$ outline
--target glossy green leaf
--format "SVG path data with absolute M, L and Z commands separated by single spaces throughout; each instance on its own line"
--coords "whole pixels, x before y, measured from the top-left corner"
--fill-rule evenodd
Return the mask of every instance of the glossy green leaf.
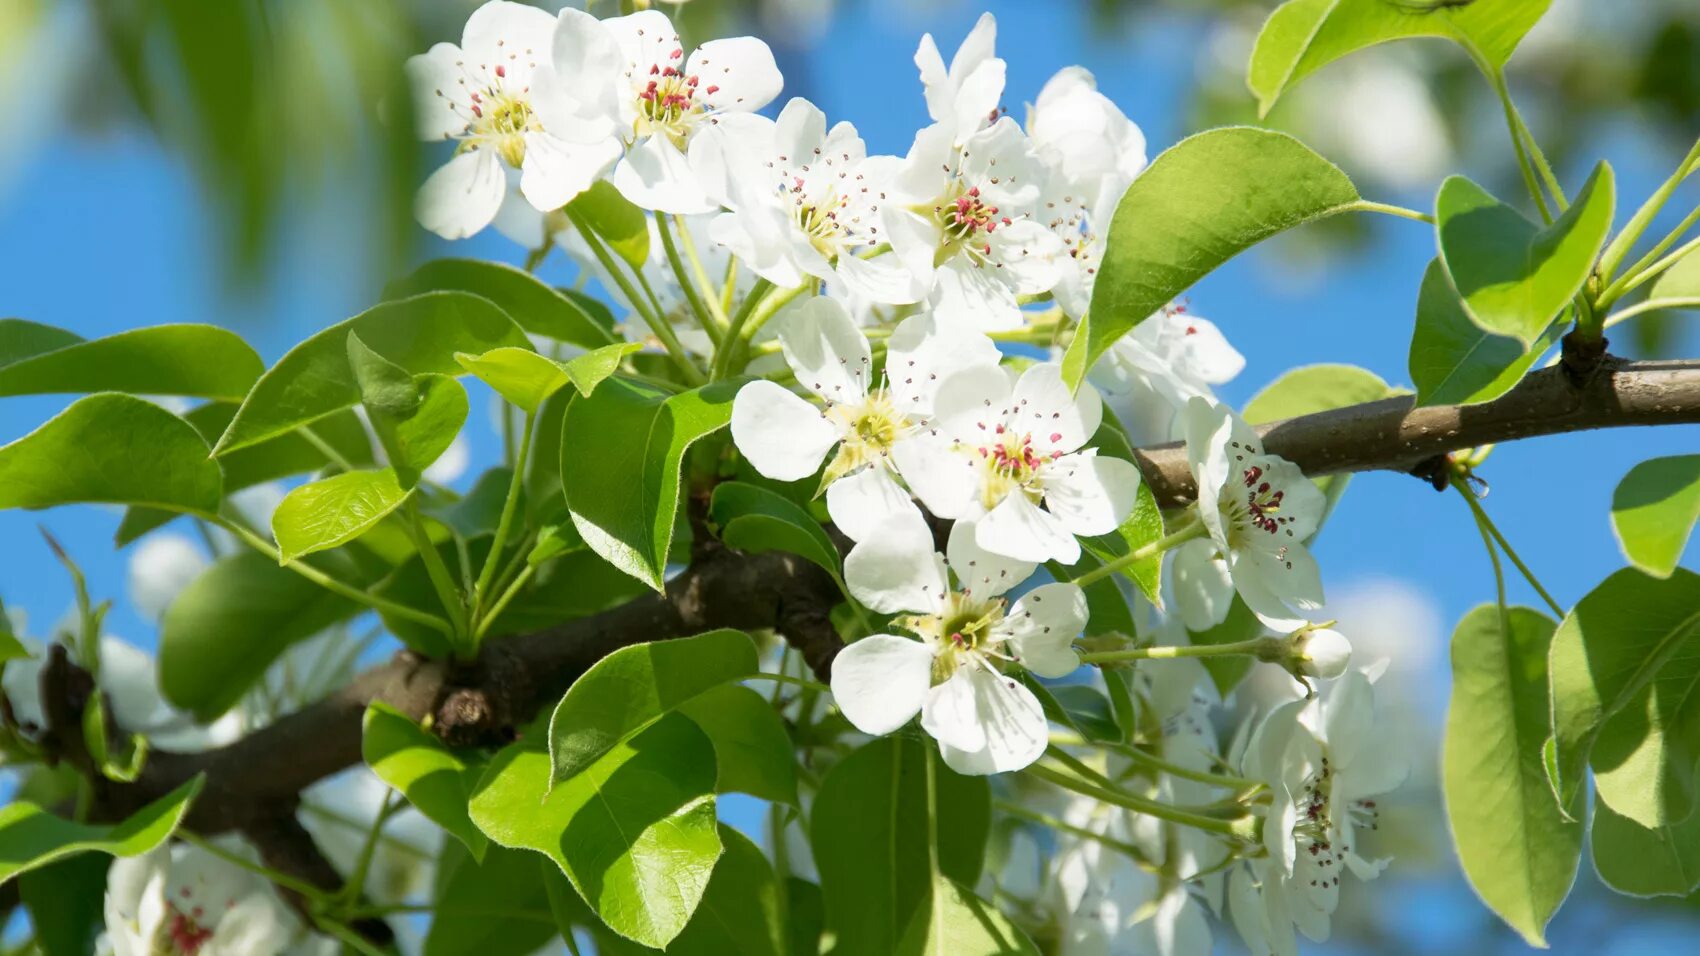
M 998 909 L 948 877 L 936 877 L 926 899 L 913 915 L 904 934 L 894 952 L 899 956 L 961 956 L 968 953 L 977 956 L 1039 956 L 1040 952 L 1033 942 Z
M 1421 284 L 1408 364 L 1409 373 L 1418 390 L 1417 405 L 1474 404 L 1496 399 L 1520 381 L 1538 357 L 1555 344 L 1565 330 L 1566 322 L 1553 322 L 1531 347 L 1512 337 L 1486 331 L 1469 317 L 1439 258 L 1429 263 Z
M 72 503 L 103 503 L 136 505 L 214 518 L 222 496 L 222 477 L 218 465 L 208 457 L 207 445 L 187 422 L 154 404 L 131 396 L 107 393 L 84 397 L 28 435 L 0 449 L 0 508 L 43 508 Z
M 1565 819 L 1555 801 L 1542 764 L 1542 749 L 1551 732 L 1546 661 L 1556 623 L 1535 609 L 1507 607 L 1505 628 L 1497 604 L 1474 608 L 1459 624 L 1451 640 L 1452 687 L 1443 749 L 1443 788 L 1453 841 L 1466 876 L 1482 900 L 1532 946 L 1545 947 L 1545 925 L 1569 893 L 1580 858 L 1584 826 Z
M 1695 814 L 1679 824 L 1647 829 L 1615 812 L 1607 805 L 1598 802 L 1594 808 L 1590 839 L 1593 861 L 1601 880 L 1617 892 L 1634 896 L 1688 896 L 1700 887 L 1700 814 Z
M 334 594 L 260 554 L 246 551 L 219 560 L 186 586 L 170 604 L 162 617 L 158 654 L 159 688 L 166 701 L 208 723 L 228 711 L 290 646 L 360 612 L 359 604 Z M 325 555 L 308 562 L 348 583 L 362 580 L 356 567 L 338 555 Z
M 360 394 L 360 401 L 368 410 L 393 415 L 409 414 L 417 408 L 421 396 L 410 372 L 380 355 L 364 343 L 355 331 L 349 331 L 346 340 L 348 361 Z
M 283 562 L 347 543 L 375 525 L 402 504 L 409 493 L 400 486 L 394 469 L 385 469 L 344 473 L 295 488 L 279 504 L 272 516 L 272 529 Z
M 1247 85 L 1258 100 L 1260 115 L 1266 115 L 1282 94 L 1310 73 L 1343 56 L 1383 42 L 1413 37 L 1437 37 L 1454 39 L 1488 70 L 1497 73 L 1509 59 L 1523 37 L 1544 14 L 1551 0 L 1383 0 L 1289 0 L 1271 14 L 1257 37 L 1248 67 Z
M 1612 524 L 1623 553 L 1632 565 L 1655 577 L 1666 578 L 1674 572 L 1700 514 L 1700 454 L 1653 459 L 1639 463 L 1628 472 L 1614 491 L 1612 506 Z
M 380 779 L 405 796 L 415 808 L 465 845 L 477 862 L 484 859 L 489 839 L 473 824 L 468 813 L 469 800 L 484 770 L 484 761 L 451 751 L 440 739 L 421 728 L 418 723 L 385 702 L 376 701 L 367 707 L 363 720 L 362 757 Z
M 440 891 L 435 895 L 445 903 L 433 916 L 423 944 L 423 956 L 530 956 L 556 935 L 545 883 L 540 879 L 537 854 L 493 846 L 480 860 L 460 851 L 457 844 L 453 853 L 445 852 L 438 866 L 450 868 L 446 876 L 439 876 Z
M 104 904 L 110 860 L 99 854 L 90 853 L 68 857 L 22 874 L 19 878 L 19 898 L 28 912 L 33 940 L 45 956 L 85 956 L 96 951 L 96 941 L 104 927 Z
M 612 930 L 629 939 L 653 947 L 664 947 L 683 930 L 701 901 L 723 847 L 716 829 L 714 756 L 710 742 L 690 719 L 675 714 L 662 718 L 637 735 L 614 746 L 585 771 L 552 787 L 549 754 L 521 743 L 495 754 L 470 803 L 471 819 L 497 844 L 543 852 L 557 863 L 578 892 Z
M 718 831 L 725 850 L 716 865 L 702 901 L 689 924 L 665 950 L 671 956 L 785 956 L 780 899 L 773 869 L 760 848 L 737 830 L 721 824 Z
M 436 500 L 433 504 L 421 506 L 421 512 L 447 526 L 455 535 L 468 540 L 483 535 L 493 534 L 512 481 L 512 470 L 505 467 L 496 467 L 484 472 L 465 496 L 452 501 Z
M 571 382 L 581 395 L 589 396 L 602 381 L 615 373 L 624 357 L 641 348 L 641 343 L 622 343 L 605 346 L 566 361 L 557 361 L 526 349 L 507 347 L 476 355 L 458 354 L 456 359 L 464 369 L 487 383 L 510 403 L 527 412 L 536 412 L 549 397 Z
M 44 327 L 16 319 L 0 320 L 0 396 L 109 391 L 151 395 L 175 395 L 240 401 L 264 369 L 261 359 L 237 334 L 219 327 L 208 325 L 167 325 L 129 330 L 95 341 L 85 341 L 66 331 L 56 337 Z
M 570 687 L 551 715 L 549 747 L 556 781 L 565 781 L 586 770 L 614 747 L 692 699 L 722 685 L 755 673 L 758 667 L 756 648 L 743 632 L 722 629 L 690 637 L 624 646 L 596 663 Z
M 838 953 L 895 953 L 916 912 L 925 908 L 932 881 L 928 833 L 929 812 L 936 817 L 938 829 L 937 857 L 941 873 L 960 884 L 973 885 L 980 876 L 990 824 L 990 792 L 986 778 L 959 776 L 942 764 L 931 743 L 901 736 L 876 739 L 849 755 L 828 772 L 815 799 L 810 818 L 810 837 L 825 900 L 827 932 L 836 936 Z M 935 760 L 936 804 L 929 809 L 924 761 Z
M 605 382 L 589 397 L 575 397 L 565 413 L 560 448 L 560 472 L 573 521 L 587 544 L 610 562 L 660 592 L 670 551 L 680 492 L 680 469 L 686 450 L 697 440 L 728 425 L 737 382 L 719 382 L 678 395 L 616 377 Z
M 1667 579 L 1652 578 L 1632 568 L 1616 572 L 1577 603 L 1558 628 L 1550 654 L 1553 727 L 1561 798 L 1573 817 L 1579 815 L 1578 798 L 1585 769 L 1592 766 L 1598 797 L 1616 812 L 1648 828 L 1686 820 L 1695 806 L 1697 764 L 1700 760 L 1700 696 L 1691 693 L 1700 677 L 1700 576 L 1680 568 Z
M 530 274 L 509 265 L 482 260 L 446 258 L 425 263 L 408 276 L 390 283 L 383 292 L 386 299 L 398 299 L 433 291 L 456 291 L 474 294 L 492 302 L 528 332 L 591 349 L 620 341 L 612 329 L 612 316 L 594 300 L 577 293 L 555 289 Z
M 783 720 L 771 704 L 752 688 L 735 684 L 723 684 L 683 703 L 678 710 L 694 721 L 713 743 L 717 767 L 716 793 L 739 792 L 778 803 L 799 807 L 793 743 Z
M 601 179 L 570 202 L 567 208 L 602 239 L 618 256 L 635 269 L 642 267 L 648 257 L 650 240 L 648 216 L 626 198 L 608 181 Z
M 1609 164 L 1599 163 L 1568 211 L 1544 229 L 1463 176 L 1452 176 L 1443 183 L 1436 200 L 1437 231 L 1441 258 L 1469 316 L 1484 330 L 1533 345 L 1583 286 L 1609 232 L 1615 207 L 1614 178 Z
M 379 305 L 314 335 L 292 349 L 257 381 L 218 443 L 215 452 L 222 456 L 315 422 L 360 403 L 360 389 L 347 358 L 347 336 L 352 331 L 375 352 L 413 374 L 459 374 L 455 352 L 481 353 L 500 346 L 530 346 L 523 331 L 499 308 L 487 300 L 461 292 L 434 292 Z
M 403 489 L 413 488 L 425 470 L 447 450 L 465 422 L 470 407 L 464 388 L 451 377 L 433 373 L 415 376 L 367 347 L 353 330 L 347 335 L 348 356 L 368 418 Z
M 118 824 L 83 824 L 60 818 L 34 803 L 21 799 L 0 808 L 0 882 L 77 853 L 98 852 L 112 856 L 129 857 L 146 853 L 163 843 L 174 831 L 202 786 L 203 778 L 199 775 L 148 805 Z
M 715 485 L 710 504 L 710 518 L 720 526 L 720 538 L 729 546 L 751 553 L 781 551 L 800 555 L 836 577 L 840 574 L 839 554 L 831 539 L 819 523 L 803 508 L 779 494 L 746 482 L 729 481 Z
M 1343 172 L 1297 140 L 1283 133 L 1246 127 L 1209 130 L 1185 139 L 1158 156 L 1125 193 L 1111 221 L 1105 254 L 1096 279 L 1089 314 L 1064 358 L 1064 379 L 1076 388 L 1094 363 L 1114 342 L 1221 264 L 1260 241 L 1292 227 L 1347 210 L 1361 197 Z

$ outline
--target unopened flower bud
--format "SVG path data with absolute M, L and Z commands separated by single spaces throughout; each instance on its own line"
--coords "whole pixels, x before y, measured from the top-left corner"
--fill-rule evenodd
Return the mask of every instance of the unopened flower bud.
M 1331 680 L 1339 677 L 1347 670 L 1351 657 L 1351 645 L 1344 635 L 1330 628 L 1318 628 L 1295 634 L 1293 652 L 1300 670 L 1308 676 Z

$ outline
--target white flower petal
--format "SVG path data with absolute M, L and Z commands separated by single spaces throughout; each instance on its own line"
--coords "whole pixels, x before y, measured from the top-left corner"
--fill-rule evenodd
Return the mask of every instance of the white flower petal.
M 843 304 L 827 296 L 814 296 L 788 308 L 778 321 L 778 335 L 782 350 L 799 383 L 830 403 L 857 403 L 866 397 L 871 371 L 871 352 L 867 338 L 851 319 Z
M 1080 635 L 1088 619 L 1087 601 L 1083 589 L 1070 583 L 1053 583 L 1034 589 L 1017 601 L 1005 619 L 1004 626 L 1018 662 L 1033 673 L 1046 678 L 1061 678 L 1073 673 L 1079 666 L 1079 656 L 1072 646 L 1074 639 Z
M 966 665 L 942 687 L 962 680 L 969 684 L 971 697 L 965 703 L 956 691 L 950 691 L 948 704 L 932 696 L 923 708 L 923 727 L 940 741 L 940 751 L 947 765 L 961 774 L 981 775 L 1019 770 L 1036 761 L 1048 744 L 1048 730 L 1041 706 L 1031 691 L 1018 681 L 979 666 Z M 978 747 L 960 747 L 950 739 L 966 740 L 980 739 L 984 742 Z M 976 729 L 971 730 L 965 725 L 971 722 Z M 934 715 L 935 702 L 940 712 Z
M 556 20 L 554 16 L 534 6 L 502 0 L 490 0 L 473 11 L 465 25 L 461 46 L 466 56 L 468 70 L 484 81 L 499 80 L 505 89 L 522 92 L 529 86 L 532 72 L 538 62 L 548 56 Z
M 972 520 L 959 520 L 953 524 L 947 544 L 947 563 L 956 576 L 959 590 L 982 599 L 996 597 L 1019 585 L 1032 575 L 1037 566 L 1034 562 L 1017 560 L 988 551 L 978 545 L 976 538 L 976 522 Z
M 409 57 L 405 68 L 413 94 L 416 130 L 420 138 L 427 141 L 458 137 L 465 132 L 471 112 L 463 71 L 459 64 L 464 58 L 460 48 L 450 43 L 436 43 L 426 53 Z
M 896 255 L 891 254 L 865 259 L 847 252 L 838 254 L 835 264 L 836 273 L 850 292 L 875 303 L 899 305 L 915 303 L 923 297 L 926 290 L 919 280 L 907 269 Z
M 834 698 L 840 710 L 851 723 L 865 733 L 881 736 L 898 730 L 919 712 L 929 687 L 933 657 L 932 651 L 921 642 L 890 635 L 873 635 L 849 644 L 832 661 L 831 684 Z
M 929 300 L 934 317 L 942 327 L 970 331 L 989 332 L 1012 331 L 1023 327 L 1024 320 L 1017 301 L 1015 288 L 996 269 L 979 266 L 963 253 L 953 256 L 933 271 L 933 290 Z
M 1070 453 L 1082 447 L 1096 432 L 1102 420 L 1102 403 L 1095 389 L 1085 384 L 1073 395 L 1062 379 L 1060 363 L 1044 363 L 1028 368 L 1016 383 L 1012 398 L 1017 411 L 1011 420 L 1017 430 L 1031 433 L 1035 449 L 1046 455 L 1052 452 Z
M 796 480 L 814 473 L 820 466 L 827 453 L 840 438 L 840 431 L 812 404 L 774 382 L 763 379 L 745 384 L 735 396 L 731 419 L 731 430 L 735 445 L 759 472 L 768 477 L 784 481 Z
M 1196 538 L 1173 549 L 1168 578 L 1176 607 L 1187 630 L 1195 632 L 1204 631 L 1223 622 L 1230 611 L 1235 590 L 1227 562 L 1221 557 L 1215 542 Z
M 997 366 L 977 365 L 942 377 L 933 399 L 932 429 L 942 437 L 977 446 L 985 441 L 1005 420 L 1012 390 L 1009 373 Z
M 933 398 L 941 383 L 958 372 L 978 367 L 996 367 L 1001 360 L 1001 353 L 994 342 L 984 334 L 958 330 L 942 331 L 931 317 L 925 313 L 904 319 L 893 331 L 887 341 L 886 375 L 889 383 L 887 387 L 899 409 L 925 418 L 933 412 Z
M 685 72 L 698 78 L 698 94 L 711 110 L 735 112 L 754 112 L 765 106 L 778 96 L 784 84 L 769 45 L 757 38 L 746 36 L 714 40 L 703 44 L 690 55 Z
M 617 141 L 610 139 L 587 145 L 570 142 L 545 132 L 532 132 L 525 135 L 526 148 L 520 187 L 527 201 L 540 210 L 546 212 L 560 208 L 588 188 L 620 158 L 620 147 Z
M 1290 632 L 1308 623 L 1305 614 L 1321 609 L 1323 598 L 1319 569 L 1313 556 L 1301 544 L 1288 547 L 1284 555 L 1258 550 L 1246 550 L 1232 554 L 1229 564 L 1236 589 L 1249 608 L 1271 629 L 1280 632 Z
M 827 510 L 835 526 L 853 541 L 861 541 L 872 534 L 886 521 L 903 512 L 918 512 L 908 492 L 897 484 L 889 469 L 876 464 L 834 481 L 825 492 Z
M 1075 564 L 1080 558 L 1079 543 L 1061 520 L 1033 503 L 1024 492 L 1017 490 L 1008 494 L 978 522 L 976 540 L 981 547 L 994 553 L 1025 561 L 1040 562 L 1055 560 L 1067 565 Z
M 665 135 L 651 135 L 634 145 L 615 168 L 611 181 L 626 198 L 643 209 L 675 214 L 693 214 L 713 211 L 716 207 L 697 180 L 687 158 Z
M 493 150 L 480 148 L 462 152 L 432 174 L 419 189 L 415 204 L 415 216 L 423 227 L 447 239 L 466 238 L 480 231 L 494 219 L 506 192 L 506 180 L 501 161 Z
M 892 448 L 892 461 L 911 490 L 934 516 L 951 520 L 977 517 L 978 465 L 972 458 L 953 447 L 950 442 L 924 434 L 898 440 Z
M 844 574 L 848 588 L 856 599 L 869 608 L 881 613 L 914 612 L 932 612 L 939 609 L 949 591 L 948 579 L 942 558 L 934 551 L 931 531 L 916 509 L 893 515 L 872 531 L 849 552 L 844 561 Z
M 1096 455 L 1089 451 L 1062 457 L 1047 467 L 1042 478 L 1045 508 L 1075 535 L 1090 536 L 1112 533 L 1130 516 L 1138 497 L 1140 473 L 1136 466 L 1118 458 Z

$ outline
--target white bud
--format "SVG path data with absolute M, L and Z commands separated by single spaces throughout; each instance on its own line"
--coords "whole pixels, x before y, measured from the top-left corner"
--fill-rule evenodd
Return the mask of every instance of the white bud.
M 1295 649 L 1304 675 L 1325 679 L 1335 679 L 1342 675 L 1349 666 L 1352 649 L 1348 640 L 1340 632 L 1327 628 L 1319 628 L 1298 634 L 1295 639 Z

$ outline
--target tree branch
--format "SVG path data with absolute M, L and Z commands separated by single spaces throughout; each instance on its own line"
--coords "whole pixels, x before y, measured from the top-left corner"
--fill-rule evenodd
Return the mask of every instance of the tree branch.
M 1700 361 L 1630 362 L 1606 356 L 1585 382 L 1574 384 L 1563 365 L 1535 371 L 1497 400 L 1477 405 L 1414 407 L 1414 396 L 1397 397 L 1284 420 L 1259 427 L 1267 451 L 1290 460 L 1310 475 L 1377 470 L 1408 471 L 1426 460 L 1464 448 L 1510 440 L 1599 428 L 1700 423 Z M 1135 456 L 1160 505 L 1175 508 L 1190 502 L 1197 492 L 1182 443 L 1136 449 Z

